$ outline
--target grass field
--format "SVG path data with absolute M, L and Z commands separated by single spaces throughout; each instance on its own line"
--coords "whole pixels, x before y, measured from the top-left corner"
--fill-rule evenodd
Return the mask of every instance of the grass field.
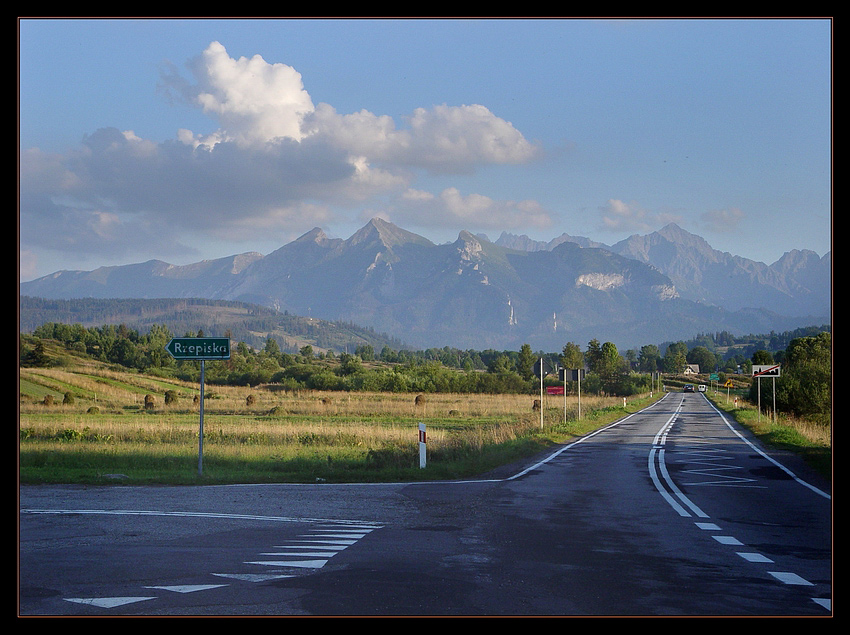
M 136 374 L 102 370 L 20 369 L 20 478 L 23 483 L 166 483 L 378 481 L 469 477 L 538 453 L 551 444 L 582 433 L 625 414 L 622 398 L 582 397 L 582 421 L 577 421 L 578 398 L 569 398 L 565 413 L 563 397 L 545 397 L 543 427 L 538 412 L 532 412 L 533 396 L 429 394 L 417 405 L 414 394 L 298 391 L 280 391 L 273 385 L 253 388 L 205 386 L 203 450 L 199 449 L 199 386 Z M 427 467 L 419 467 L 419 422 L 427 426 Z M 645 398 L 629 404 L 632 409 L 649 401 Z M 44 396 L 52 395 L 54 405 L 45 405 Z M 176 398 L 166 405 L 167 390 Z
M 621 397 L 582 396 L 582 417 L 579 421 L 577 397 L 568 397 L 565 413 L 564 397 L 544 396 L 542 427 L 539 412 L 532 411 L 533 395 L 424 394 L 424 403 L 415 403 L 416 394 L 300 391 L 285 391 L 274 385 L 254 387 L 205 386 L 203 452 L 199 447 L 199 385 L 95 367 L 72 369 L 20 369 L 20 418 L 19 471 L 21 483 L 148 484 L 304 482 L 379 482 L 459 478 L 481 475 L 497 467 L 534 456 L 546 448 L 591 431 L 651 403 L 651 396 L 631 397 L 625 405 Z M 727 404 L 721 395 L 715 401 L 767 443 L 800 452 L 827 477 L 831 470 L 831 430 L 784 418 L 774 422 L 746 404 Z M 419 423 L 427 425 L 427 467 L 419 467 Z

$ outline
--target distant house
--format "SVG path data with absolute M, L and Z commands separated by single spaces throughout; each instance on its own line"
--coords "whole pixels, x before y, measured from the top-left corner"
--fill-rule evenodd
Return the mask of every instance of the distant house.
M 692 375 L 699 374 L 700 370 L 699 365 L 695 364 L 688 364 L 685 369 L 684 374 L 688 375 Z

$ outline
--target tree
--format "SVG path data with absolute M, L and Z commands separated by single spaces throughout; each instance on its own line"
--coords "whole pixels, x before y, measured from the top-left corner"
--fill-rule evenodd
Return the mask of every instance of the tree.
M 265 342 L 264 351 L 267 354 L 273 357 L 277 357 L 281 352 L 278 344 L 276 340 L 269 336 Z
M 667 373 L 680 373 L 684 372 L 687 362 L 687 345 L 682 341 L 677 343 L 673 343 L 668 346 L 663 359 L 663 370 Z
M 236 353 L 245 357 L 247 357 L 252 353 L 248 346 L 244 341 L 240 341 L 236 347 Z
M 622 359 L 615 344 L 611 342 L 605 342 L 600 349 L 601 356 L 600 354 L 601 369 L 605 372 L 620 371 L 622 367 Z
M 340 358 L 340 363 L 338 371 L 339 374 L 345 376 L 352 375 L 363 370 L 363 366 L 360 357 L 358 356 L 347 353 L 341 353 Z
M 534 366 L 536 358 L 529 344 L 523 344 L 520 349 L 517 364 L 517 371 L 519 372 L 520 376 L 527 380 L 533 379 L 534 373 Z
M 358 346 L 355 350 L 355 354 L 359 356 L 363 361 L 373 361 L 375 357 L 374 349 L 372 345 L 365 344 Z
M 598 340 L 594 338 L 588 344 L 588 346 L 584 356 L 590 372 L 599 372 L 602 355 L 601 346 Z
M 491 360 L 490 364 L 488 366 L 488 372 L 497 374 L 514 372 L 514 364 L 512 359 L 507 355 L 501 354 Z
M 710 372 L 714 371 L 717 364 L 717 359 L 714 353 L 713 353 L 704 346 L 696 346 L 688 352 L 686 358 L 688 363 L 698 365 L 701 372 Z
M 641 372 L 654 372 L 658 370 L 661 357 L 659 349 L 656 345 L 646 345 L 641 348 L 638 357 L 638 367 Z
M 568 342 L 563 348 L 559 360 L 561 364 L 564 368 L 573 370 L 582 369 L 584 366 L 584 356 L 579 346 L 572 342 Z
M 130 339 L 126 338 L 121 338 L 109 350 L 107 356 L 108 361 L 119 364 L 126 367 L 133 367 L 138 359 L 138 352 L 136 347 Z
M 793 339 L 787 348 L 780 378 L 776 380 L 776 395 L 777 409 L 798 415 L 822 419 L 828 422 L 831 412 L 831 387 L 832 383 L 831 360 L 831 333 L 825 332 L 813 337 L 805 337 Z
M 46 367 L 50 365 L 50 358 L 46 352 L 44 341 L 39 339 L 35 341 L 34 349 L 22 358 L 22 362 L 24 365 L 38 367 Z
M 611 342 L 605 342 L 600 349 L 599 362 L 596 372 L 599 374 L 604 390 L 610 394 L 614 394 L 621 375 L 623 374 L 624 366 L 624 362 L 618 351 L 616 345 Z
M 765 350 L 758 350 L 753 353 L 752 358 L 752 363 L 756 365 L 766 365 L 773 364 L 774 362 L 773 358 L 769 352 Z

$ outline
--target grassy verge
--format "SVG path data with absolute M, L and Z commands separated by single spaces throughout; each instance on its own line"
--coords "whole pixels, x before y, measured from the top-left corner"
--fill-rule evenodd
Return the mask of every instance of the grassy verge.
M 774 418 L 771 413 L 759 413 L 757 407 L 739 395 L 737 400 L 722 394 L 714 395 L 708 395 L 716 406 L 752 432 L 757 438 L 767 446 L 792 452 L 802 457 L 806 463 L 824 477 L 831 480 L 832 475 L 831 438 L 831 426 L 793 417 L 780 413 Z
M 154 389 L 147 379 L 132 376 L 94 378 L 90 375 L 42 372 L 41 377 L 30 374 L 26 381 L 74 391 L 78 397 L 73 404 L 46 406 L 33 399 L 21 399 L 19 469 L 21 483 L 124 484 L 183 484 L 309 482 L 388 482 L 472 477 L 537 454 L 552 445 L 589 432 L 650 403 L 649 397 L 633 399 L 624 407 L 622 398 L 582 397 L 582 420 L 577 420 L 577 400 L 569 397 L 565 419 L 562 397 L 544 404 L 544 421 L 531 409 L 533 395 L 426 395 L 425 403 L 415 404 L 413 394 L 283 392 L 268 388 L 213 388 L 205 402 L 202 474 L 198 469 L 199 414 L 189 396 L 167 406 L 157 395 L 154 409 L 145 409 L 137 388 Z M 418 424 L 427 424 L 427 467 L 420 470 Z

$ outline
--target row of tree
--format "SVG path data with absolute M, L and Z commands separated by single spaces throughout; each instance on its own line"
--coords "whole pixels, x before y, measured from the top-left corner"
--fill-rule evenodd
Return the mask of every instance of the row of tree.
M 583 352 L 577 343 L 568 342 L 559 353 L 534 352 L 527 343 L 517 351 L 463 351 L 449 347 L 419 351 L 393 350 L 386 346 L 377 354 L 370 345 L 361 345 L 353 353 L 315 352 L 311 346 L 303 346 L 297 354 L 283 352 L 274 338 L 269 337 L 259 351 L 240 341 L 232 351 L 230 359 L 206 365 L 206 382 L 236 385 L 280 384 L 284 387 L 332 390 L 368 390 L 398 392 L 535 393 L 540 387 L 533 368 L 542 357 L 549 368 L 587 369 L 582 392 L 628 395 L 648 390 L 654 372 L 680 374 L 688 364 L 697 364 L 703 372 L 749 372 L 751 363 L 783 362 L 782 380 L 777 387 L 777 406 L 790 412 L 807 415 L 828 413 L 831 406 L 831 333 L 822 331 L 819 335 L 791 338 L 787 350 L 771 352 L 757 350 L 749 360 L 734 355 L 725 358 L 705 344 L 669 343 L 663 349 L 652 344 L 622 354 L 613 343 L 591 340 Z M 173 335 L 165 325 L 156 325 L 144 334 L 120 324 L 89 328 L 50 321 L 36 328 L 30 337 L 21 336 L 21 365 L 41 366 L 51 363 L 44 353 L 43 341 L 54 340 L 69 350 L 131 369 L 194 381 L 199 379 L 199 362 L 175 361 L 164 349 Z M 556 374 L 547 378 L 546 383 L 559 383 Z M 184 336 L 204 336 L 200 331 Z

